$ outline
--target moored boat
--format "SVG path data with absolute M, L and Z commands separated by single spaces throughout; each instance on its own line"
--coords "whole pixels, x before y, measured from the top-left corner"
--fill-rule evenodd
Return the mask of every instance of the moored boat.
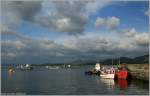
M 109 69 L 109 68 L 106 69 L 101 71 L 100 77 L 103 78 L 110 79 L 114 79 L 115 77 L 115 71 L 113 67 Z
M 11 68 L 7 71 L 11 72 L 15 72 L 16 71 L 12 68 Z
M 125 64 L 122 64 L 121 66 L 120 61 L 120 57 L 119 59 L 119 63 L 118 70 L 116 72 L 116 77 L 119 79 L 128 79 L 129 75 L 128 69 L 126 68 Z
M 32 70 L 34 68 L 29 64 L 24 64 L 26 65 L 20 64 L 21 65 L 17 66 L 17 69 L 24 70 Z
M 129 74 L 127 70 L 120 69 L 122 70 L 118 70 L 116 74 L 118 79 L 128 79 L 128 76 Z
M 102 78 L 110 79 L 114 79 L 115 77 L 115 68 L 113 66 L 113 57 L 112 60 L 112 67 L 110 68 L 104 68 L 103 66 L 103 70 L 102 68 L 100 76 Z
M 57 66 L 46 66 L 47 69 L 59 69 L 59 67 Z
M 85 72 L 85 74 L 90 75 L 94 74 L 99 75 L 100 75 L 100 72 L 101 68 L 100 63 L 96 63 L 95 66 L 96 67 L 92 70 Z

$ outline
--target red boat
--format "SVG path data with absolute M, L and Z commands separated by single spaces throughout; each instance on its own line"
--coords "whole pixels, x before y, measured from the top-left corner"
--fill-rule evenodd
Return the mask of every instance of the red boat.
M 118 70 L 117 74 L 116 74 L 118 79 L 127 79 L 128 77 L 128 71 L 126 70 Z
M 127 65 L 125 63 L 121 64 L 120 63 L 120 57 L 119 60 L 119 65 L 118 69 L 116 73 L 116 77 L 119 79 L 127 79 L 129 76 L 128 68 L 124 65 Z

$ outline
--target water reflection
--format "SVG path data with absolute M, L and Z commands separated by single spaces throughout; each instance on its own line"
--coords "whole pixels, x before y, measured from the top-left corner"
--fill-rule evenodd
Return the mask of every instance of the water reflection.
M 128 89 L 128 81 L 125 79 L 118 79 L 117 81 L 116 79 L 117 87 L 119 87 L 119 88 L 124 90 Z
M 102 83 L 103 83 L 110 89 L 116 88 L 115 87 L 115 83 L 114 79 L 106 79 L 102 78 L 100 79 Z
M 15 71 L 8 71 L 9 77 L 12 77 L 14 75 Z
M 125 79 L 116 79 L 118 80 L 110 79 L 105 79 L 101 78 L 100 81 L 107 86 L 108 89 L 113 89 L 117 87 L 121 89 L 121 90 L 125 90 L 128 89 L 128 81 Z

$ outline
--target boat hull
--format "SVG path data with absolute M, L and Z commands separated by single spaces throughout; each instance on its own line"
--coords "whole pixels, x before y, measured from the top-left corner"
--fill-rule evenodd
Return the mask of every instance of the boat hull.
M 115 74 L 101 74 L 100 76 L 101 78 L 110 79 L 114 79 L 115 78 Z
M 127 79 L 128 77 L 128 71 L 124 70 L 119 70 L 119 72 L 117 72 L 117 78 L 120 79 Z

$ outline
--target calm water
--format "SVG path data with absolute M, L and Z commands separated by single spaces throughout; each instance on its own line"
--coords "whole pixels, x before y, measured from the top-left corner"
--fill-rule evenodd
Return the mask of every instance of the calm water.
M 33 70 L 28 71 L 24 71 L 16 70 L 15 73 L 10 73 L 8 72 L 8 68 L 2 68 L 2 85 L 1 89 L 3 94 L 41 94 L 62 95 L 71 94 L 69 95 L 77 94 L 84 95 L 91 94 L 89 95 L 108 94 L 113 94 L 113 95 L 117 94 L 121 94 L 140 95 L 140 94 L 144 95 L 148 95 L 149 93 L 149 84 L 150 83 L 137 80 L 128 81 L 124 80 L 121 80 L 115 81 L 111 79 L 102 79 L 98 76 L 94 75 L 90 76 L 89 75 L 85 75 L 84 72 L 92 68 L 90 67 L 92 66 L 81 66 L 81 67 L 69 69 L 66 69 L 48 70 L 44 68 L 37 68 Z

